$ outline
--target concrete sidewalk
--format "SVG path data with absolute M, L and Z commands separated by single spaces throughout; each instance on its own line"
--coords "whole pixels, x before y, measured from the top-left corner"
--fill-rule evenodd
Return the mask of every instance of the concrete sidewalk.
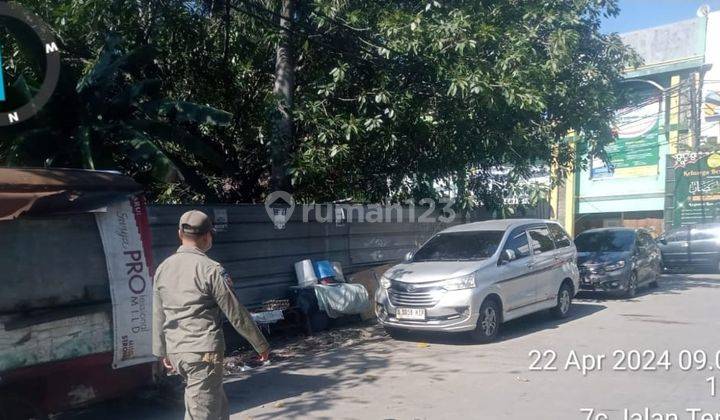
M 582 408 L 602 409 L 612 419 L 623 419 L 623 409 L 638 410 L 648 406 L 651 410 L 681 414 L 680 418 L 690 418 L 684 409 L 694 407 L 718 410 L 720 398 L 711 398 L 706 380 L 713 372 L 701 371 L 684 372 L 676 365 L 668 371 L 617 371 L 612 368 L 619 359 L 612 356 L 614 350 L 653 350 L 658 354 L 668 350 L 674 363 L 680 351 L 703 349 L 712 357 L 720 348 L 720 318 L 717 311 L 720 298 L 720 275 L 692 275 L 688 276 L 664 276 L 659 289 L 644 291 L 632 301 L 591 296 L 578 300 L 571 318 L 559 322 L 542 313 L 506 324 L 499 342 L 488 345 L 472 345 L 457 337 L 430 335 L 416 336 L 406 341 L 382 340 L 296 360 L 227 383 L 235 419 L 317 418 L 322 419 L 417 419 L 479 418 L 490 419 L 585 419 Z M 607 355 L 602 369 L 583 376 L 577 369 L 563 370 L 572 350 L 579 355 Z M 558 371 L 529 371 L 531 350 L 553 350 L 556 354 Z
M 696 407 L 712 412 L 720 410 L 720 397 L 712 398 L 706 378 L 714 375 L 709 369 L 684 372 L 676 364 L 681 350 L 704 350 L 711 360 L 720 349 L 720 317 L 717 312 L 720 299 L 720 275 L 664 275 L 659 289 L 643 290 L 634 300 L 606 299 L 601 296 L 586 296 L 576 301 L 570 319 L 557 321 L 544 312 L 505 324 L 499 342 L 487 345 L 473 345 L 461 337 L 431 334 L 414 335 L 402 341 L 391 340 L 379 327 L 366 327 L 358 337 L 338 348 L 276 361 L 273 365 L 229 377 L 226 384 L 233 419 L 453 419 L 457 418 L 583 420 L 588 417 L 580 409 L 594 408 L 608 415 L 608 420 L 623 420 L 623 409 L 636 411 L 648 407 L 653 411 L 677 413 L 680 419 L 692 419 L 685 409 Z M 111 403 L 60 418 L 105 419 L 181 419 L 182 409 L 160 405 L 149 396 L 145 399 Z M 653 350 L 659 355 L 667 349 L 673 364 L 668 371 L 613 371 L 618 358 L 612 356 L 615 350 Z M 582 355 L 606 355 L 602 368 L 583 374 L 575 368 L 563 369 L 573 350 L 581 360 Z M 532 350 L 555 352 L 557 371 L 530 371 Z M 546 364 L 549 358 L 543 358 L 540 365 Z

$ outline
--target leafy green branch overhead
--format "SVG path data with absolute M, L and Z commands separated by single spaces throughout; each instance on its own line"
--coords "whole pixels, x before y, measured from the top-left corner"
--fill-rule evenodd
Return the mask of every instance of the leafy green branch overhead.
M 126 52 L 122 47 L 122 37 L 111 35 L 94 61 L 90 63 L 75 87 L 64 84 L 56 95 L 72 97 L 77 106 L 72 112 L 62 112 L 60 119 L 55 112 L 45 112 L 35 123 L 43 128 L 28 130 L 21 126 L 15 128 L 8 156 L 8 163 L 54 166 L 59 161 L 64 166 L 77 166 L 89 169 L 118 167 L 145 181 L 164 183 L 181 181 L 212 197 L 213 192 L 192 168 L 198 159 L 222 169 L 224 157 L 200 131 L 201 125 L 224 126 L 231 122 L 233 115 L 212 107 L 168 99 L 163 96 L 162 79 L 149 77 L 147 68 L 152 67 L 155 54 L 153 47 L 145 46 Z M 13 84 L 23 92 L 23 78 Z
M 638 61 L 616 35 L 600 33 L 600 17 L 618 13 L 615 0 L 386 1 L 368 0 L 329 0 L 297 1 L 291 24 L 281 29 L 280 0 L 225 0 L 142 2 L 43 1 L 23 0 L 55 29 L 62 40 L 65 70 L 60 91 L 41 115 L 1 141 L 0 157 L 10 163 L 120 169 L 146 184 L 160 201 L 216 200 L 230 202 L 260 201 L 268 193 L 271 174 L 271 149 L 278 99 L 273 92 L 277 47 L 283 39 L 289 40 L 293 66 L 292 136 L 285 136 L 285 172 L 295 193 L 302 199 L 375 201 L 437 195 L 439 182 L 451 185 L 467 205 L 498 202 L 498 193 L 496 171 L 510 169 L 503 182 L 527 178 L 539 167 L 556 167 L 556 182 L 575 162 L 575 151 L 564 138 L 571 130 L 593 140 L 590 152 L 599 155 L 610 138 L 610 120 L 622 103 L 619 86 L 623 70 Z M 16 92 L 26 91 L 18 76 Z

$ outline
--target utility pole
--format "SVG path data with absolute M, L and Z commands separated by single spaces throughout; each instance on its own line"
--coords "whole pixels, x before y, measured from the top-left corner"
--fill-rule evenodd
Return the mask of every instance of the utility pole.
M 282 0 L 280 15 L 280 36 L 276 51 L 275 76 L 273 91 L 277 105 L 274 113 L 270 143 L 271 173 L 270 185 L 271 191 L 281 190 L 288 191 L 290 187 L 288 168 L 294 141 L 294 130 L 291 112 L 293 107 L 293 96 L 295 84 L 295 65 L 291 39 L 292 22 L 296 8 L 296 0 Z
M 700 163 L 702 159 L 699 158 L 700 148 L 701 126 L 701 113 L 702 95 L 705 69 L 701 68 L 698 72 L 693 74 L 693 79 L 690 85 L 690 99 L 691 123 L 693 146 L 693 150 L 698 156 L 697 164 L 698 166 L 698 178 L 700 198 L 702 223 L 705 223 L 705 210 L 702 169 Z

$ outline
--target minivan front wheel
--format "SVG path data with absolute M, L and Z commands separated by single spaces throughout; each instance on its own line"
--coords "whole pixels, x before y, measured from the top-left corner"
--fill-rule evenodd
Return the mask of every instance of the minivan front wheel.
M 487 343 L 493 341 L 497 335 L 500 327 L 501 316 L 500 307 L 496 301 L 491 299 L 486 299 L 483 303 L 480 308 L 478 320 L 475 329 L 471 333 L 472 340 L 478 343 Z
M 567 283 L 563 283 L 558 292 L 556 306 L 552 310 L 553 315 L 557 318 L 566 318 L 569 314 L 572 303 L 572 287 Z

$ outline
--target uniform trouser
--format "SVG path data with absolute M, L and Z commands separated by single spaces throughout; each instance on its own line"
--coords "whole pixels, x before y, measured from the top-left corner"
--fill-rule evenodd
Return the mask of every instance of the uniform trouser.
M 224 420 L 229 419 L 228 401 L 223 388 L 223 358 L 221 354 L 215 353 L 176 353 L 167 355 L 173 366 L 179 374 L 186 381 L 185 396 L 185 420 Z

